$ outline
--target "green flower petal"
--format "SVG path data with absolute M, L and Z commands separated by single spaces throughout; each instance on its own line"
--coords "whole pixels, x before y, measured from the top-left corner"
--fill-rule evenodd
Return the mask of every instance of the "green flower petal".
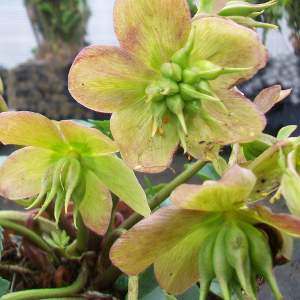
M 89 169 L 107 186 L 109 190 L 115 194 L 120 198 L 133 209 L 140 214 L 147 217 L 150 213 L 150 209 L 147 202 L 145 193 L 136 178 L 133 171 L 120 159 L 113 155 L 101 155 L 99 156 L 82 156 L 81 160 L 81 164 Z
M 257 180 L 256 184 L 251 193 L 249 197 L 249 202 L 253 203 L 260 200 L 265 198 L 272 192 L 279 187 L 282 176 L 282 171 L 278 163 L 279 152 L 279 148 L 282 148 L 284 154 L 287 155 L 292 149 L 294 145 L 294 140 L 290 138 L 276 143 L 265 151 L 258 157 L 251 161 L 246 163 L 242 163 L 241 166 L 246 168 L 251 169 L 256 176 Z
M 41 179 L 48 166 L 62 157 L 62 156 L 54 152 L 48 150 L 29 147 L 25 147 L 13 153 L 5 160 L 0 169 L 0 192 L 3 197 L 14 200 L 29 197 L 39 193 L 41 186 Z
M 137 1 L 133 0 L 116 0 L 114 10 L 114 26 L 116 35 L 122 47 L 133 52 L 139 56 L 143 61 L 154 69 L 159 71 L 162 64 L 169 61 L 172 55 L 181 48 L 184 47 L 190 33 L 191 19 L 188 4 L 183 0 L 151 0 L 153 1 L 141 0 Z
M 148 66 L 138 57 L 133 53 L 119 47 L 111 46 L 96 45 L 87 47 L 81 51 L 75 59 L 69 73 L 69 91 L 77 102 L 93 110 L 104 112 L 113 112 L 131 105 L 145 97 L 145 90 L 150 81 L 161 77 L 162 76 Z
M 183 184 L 176 188 L 171 194 L 170 199 L 172 203 L 180 208 L 205 211 L 226 211 L 236 209 L 242 207 L 247 203 L 247 199 L 256 182 L 256 178 L 252 171 L 238 166 L 239 165 L 233 165 L 223 176 L 220 181 L 215 181 L 207 180 L 201 185 L 195 185 Z
M 110 221 L 112 206 L 111 196 L 109 190 L 105 186 L 98 178 L 95 174 L 88 169 L 84 168 L 83 170 L 84 176 L 86 183 L 86 190 L 84 198 L 79 208 L 83 221 L 86 226 L 100 235 L 104 235 L 106 232 Z
M 203 153 L 202 151 L 209 150 L 216 144 L 221 145 L 231 144 L 239 142 L 248 142 L 253 141 L 258 134 L 265 128 L 266 121 L 264 116 L 254 104 L 240 93 L 233 90 L 213 90 L 222 101 L 230 114 L 226 114 L 220 105 L 214 102 L 201 100 L 203 110 L 209 115 L 219 121 L 219 122 L 201 118 L 199 115 L 190 117 L 187 121 L 188 135 L 186 139 L 187 149 L 188 152 L 195 157 L 202 159 Z
M 155 272 L 158 282 L 165 291 L 174 294 L 178 294 L 182 292 L 198 280 L 199 276 L 198 269 L 198 256 L 201 245 L 206 236 L 213 230 L 218 223 L 223 220 L 219 213 L 208 213 L 206 212 L 183 210 L 173 206 L 160 209 L 136 225 L 123 235 L 114 245 L 110 253 L 110 257 L 113 263 L 124 272 L 130 275 L 137 275 L 151 264 L 155 262 Z
M 24 112 L 9 112 L 1 113 L 0 118 L 0 141 L 5 144 L 15 144 L 19 145 L 32 146 L 40 148 L 43 148 L 55 151 L 67 151 L 69 147 L 65 142 L 56 125 L 51 121 L 42 115 L 37 113 L 22 111 Z
M 151 138 L 152 128 L 152 117 L 150 104 L 141 102 L 131 107 L 113 114 L 111 121 L 111 130 L 114 137 L 119 146 L 122 157 L 126 164 L 131 168 L 140 172 L 155 173 L 163 171 L 170 165 L 179 143 L 179 137 L 177 133 L 176 122 L 170 122 L 175 120 L 167 119 L 163 126 L 163 135 L 156 134 Z
M 300 238 L 300 218 L 287 214 L 279 213 L 281 214 L 275 214 L 267 207 L 259 205 L 254 207 L 246 209 L 242 209 L 238 211 L 241 220 L 254 224 L 259 223 L 265 223 L 293 237 Z
M 236 73 L 222 75 L 215 80 L 211 81 L 211 85 L 218 88 L 228 88 L 237 84 L 250 78 L 261 68 L 265 66 L 267 59 L 267 54 L 266 49 L 259 40 L 258 36 L 254 31 L 239 25 L 229 20 L 216 17 L 206 17 L 193 22 L 193 26 L 195 26 L 195 42 L 194 47 L 191 53 L 190 61 L 190 65 L 200 60 L 208 60 L 217 65 L 222 67 L 243 68 L 254 67 L 250 70 Z
M 88 155 L 105 154 L 111 153 L 119 151 L 117 144 L 108 138 L 108 137 L 98 130 L 91 128 L 86 127 L 79 124 L 73 121 L 59 121 L 59 127 L 61 132 L 68 143 L 72 148 L 82 154 Z

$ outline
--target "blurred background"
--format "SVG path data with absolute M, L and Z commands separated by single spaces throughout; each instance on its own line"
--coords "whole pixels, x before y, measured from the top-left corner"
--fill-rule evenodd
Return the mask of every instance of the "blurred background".
M 107 119 L 109 115 L 96 113 L 82 107 L 76 103 L 68 93 L 67 82 L 68 71 L 74 58 L 83 47 L 92 44 L 119 45 L 113 30 L 113 12 L 114 0 L 0 0 L 0 7 L 1 14 L 0 23 L 0 72 L 5 88 L 4 96 L 10 108 L 16 110 L 32 110 L 43 114 L 50 118 L 59 120 L 68 118 L 87 119 Z M 290 124 L 298 124 L 300 113 L 300 63 L 299 59 L 300 5 L 299 0 L 279 0 L 277 4 L 266 10 L 263 17 L 259 16 L 256 20 L 278 24 L 280 31 L 257 28 L 257 32 L 268 49 L 270 58 L 267 68 L 263 69 L 252 80 L 240 85 L 240 89 L 244 92 L 247 97 L 253 100 L 262 89 L 280 83 L 284 89 L 294 88 L 291 95 L 280 103 L 267 114 L 268 124 L 266 131 L 275 135 L 281 127 Z M 196 11 L 195 0 L 188 0 L 193 15 Z M 253 3 L 264 3 L 264 0 L 246 0 Z M 295 134 L 300 134 L 300 129 Z

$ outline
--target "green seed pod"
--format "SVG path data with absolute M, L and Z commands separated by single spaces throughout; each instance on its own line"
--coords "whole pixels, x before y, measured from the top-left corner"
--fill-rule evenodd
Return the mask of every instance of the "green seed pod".
M 196 88 L 198 91 L 208 95 L 210 95 L 214 97 L 218 98 L 212 91 L 211 87 L 209 83 L 206 79 L 199 79 L 201 80 L 197 83 Z
M 173 62 L 177 64 L 183 69 L 187 67 L 190 54 L 192 50 L 194 45 L 195 28 L 196 27 L 192 26 L 189 38 L 187 43 L 185 47 L 180 49 L 172 55 L 171 60 Z
M 230 300 L 231 298 L 230 283 L 232 279 L 233 273 L 234 275 L 234 270 L 227 260 L 225 249 L 225 236 L 227 231 L 229 227 L 229 224 L 224 224 L 217 235 L 214 245 L 213 252 L 213 262 L 215 273 L 218 279 L 219 284 L 225 300 Z
M 64 191 L 61 186 L 57 191 L 57 194 L 55 202 L 54 211 L 54 215 L 56 226 L 56 228 L 58 228 L 58 224 L 59 220 L 64 204 L 65 195 Z
M 77 217 L 80 205 L 82 202 L 85 196 L 86 186 L 86 182 L 84 176 L 82 176 L 80 181 L 76 188 L 75 189 L 72 194 L 72 198 L 74 205 L 73 211 L 73 215 L 74 225 L 76 229 L 77 227 Z
M 214 244 L 217 236 L 219 232 L 220 228 L 219 228 L 217 229 L 216 229 L 212 232 L 205 238 L 200 250 L 198 261 L 198 265 L 200 282 L 200 299 L 198 300 L 205 300 L 206 297 L 209 291 L 210 287 L 212 281 L 216 276 L 214 269 L 213 260 L 213 254 Z
M 67 170 L 66 177 L 64 183 L 64 187 L 66 192 L 65 201 L 65 212 L 67 212 L 68 205 L 73 192 L 79 183 L 81 179 L 81 167 L 80 162 L 76 159 L 71 159 Z
M 258 274 L 264 277 L 264 278 L 269 285 L 271 289 L 277 300 L 281 300 L 282 296 L 280 292 L 275 278 L 273 272 L 272 254 L 271 253 L 270 247 L 266 239 L 260 231 L 253 226 L 249 224 L 244 222 L 240 222 L 239 225 L 246 235 L 248 240 L 249 247 L 249 251 L 251 263 L 253 270 Z
M 202 108 L 201 105 L 200 101 L 196 99 L 188 101 L 185 101 L 184 113 L 191 114 L 191 115 L 195 115 L 200 113 Z
M 271 0 L 271 1 L 265 3 L 259 4 L 255 4 L 249 3 L 242 1 L 231 1 L 227 3 L 226 4 L 218 14 L 218 15 L 223 16 L 242 16 L 247 17 L 251 15 L 252 13 L 259 12 L 277 3 L 276 2 L 275 0 Z
M 152 137 L 154 136 L 157 131 L 158 128 L 162 128 L 162 118 L 167 115 L 169 111 L 167 105 L 166 106 L 166 101 L 162 100 L 160 101 L 152 102 L 151 105 L 152 114 L 153 118 L 152 131 Z
M 185 134 L 187 134 L 187 130 L 183 113 L 183 109 L 185 104 L 180 95 L 178 94 L 174 94 L 176 95 L 166 97 L 166 104 L 170 111 L 176 115 L 177 116 L 180 123 Z
M 41 182 L 41 188 L 39 193 L 34 202 L 30 203 L 32 204 L 25 209 L 30 209 L 34 207 L 39 204 L 47 193 L 48 192 L 51 190 L 52 185 L 52 181 L 53 171 L 56 163 L 53 163 L 47 168 L 43 175 Z
M 226 256 L 229 263 L 235 270 L 239 281 L 245 292 L 252 300 L 256 300 L 257 299 L 252 289 L 251 280 L 251 266 L 250 262 L 248 242 L 247 237 L 243 231 L 243 230 L 239 228 L 235 222 L 231 222 L 230 226 L 225 236 L 225 242 Z
M 155 80 L 151 82 L 150 83 L 147 87 L 145 91 L 145 92 L 148 97 L 145 101 L 145 102 L 156 101 L 162 100 L 164 97 L 165 96 L 159 93 L 163 90 L 162 89 L 158 84 L 158 81 Z
M 200 116 L 204 119 L 212 121 L 222 125 L 223 125 L 225 124 L 221 121 L 213 117 L 205 112 L 206 111 L 201 110 L 199 113 Z
M 162 77 L 162 78 L 158 80 L 158 84 L 160 88 L 160 95 L 165 96 L 170 96 L 175 94 L 179 91 L 179 87 L 177 83 L 173 80 L 165 77 Z
M 201 71 L 198 67 L 194 66 L 190 66 L 190 67 L 183 69 L 182 74 L 182 82 L 188 84 L 195 84 L 199 82 L 200 78 L 199 72 L 200 74 L 201 72 Z
M 197 91 L 195 86 L 191 84 L 181 83 L 180 82 L 179 87 L 180 94 L 184 100 L 189 101 L 187 100 L 192 100 L 193 98 L 202 99 L 218 102 L 221 102 L 221 100 L 219 99 L 201 92 Z
M 63 170 L 69 163 L 69 158 L 67 157 L 63 157 L 57 162 L 55 164 L 52 175 L 52 184 L 50 192 L 48 192 L 45 201 L 36 217 L 40 216 L 45 210 L 57 193 L 58 189 L 62 187 L 63 185 L 63 178 L 62 173 L 63 175 Z
M 181 67 L 177 64 L 172 62 L 168 63 L 165 63 L 162 65 L 160 70 L 162 75 L 167 78 L 171 79 L 177 82 L 181 80 L 182 78 L 182 71 Z
M 202 71 L 197 74 L 199 75 L 199 79 L 214 80 L 223 74 L 234 73 L 250 70 L 253 68 L 227 68 L 219 66 L 209 61 L 205 60 L 201 60 L 196 62 L 195 62 L 193 66 L 197 67 Z
M 230 16 L 228 18 L 237 23 L 241 25 L 252 29 L 255 28 L 259 27 L 273 29 L 279 31 L 279 30 L 278 26 L 269 23 L 259 22 L 254 20 L 250 17 L 236 16 Z

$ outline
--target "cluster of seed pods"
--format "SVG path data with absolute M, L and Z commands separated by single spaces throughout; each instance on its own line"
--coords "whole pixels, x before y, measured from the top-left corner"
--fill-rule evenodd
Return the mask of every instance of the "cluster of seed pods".
M 245 299 L 242 292 L 242 289 L 251 300 L 257 300 L 256 274 L 263 276 L 270 287 L 277 300 L 282 299 L 282 297 L 273 274 L 273 265 L 270 247 L 263 233 L 252 225 L 241 221 L 229 221 L 216 229 L 206 237 L 200 251 L 199 258 L 200 290 L 200 300 L 205 300 L 213 279 L 217 278 L 225 300 L 231 300 L 231 291 L 234 290 L 239 299 Z

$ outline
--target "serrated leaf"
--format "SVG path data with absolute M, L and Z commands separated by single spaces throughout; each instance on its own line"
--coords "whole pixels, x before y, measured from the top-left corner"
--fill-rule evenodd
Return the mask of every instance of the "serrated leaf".
M 58 245 L 60 245 L 60 242 L 61 240 L 59 236 L 55 231 L 51 231 L 51 234 L 54 242 Z
M 6 293 L 9 287 L 10 283 L 10 282 L 6 280 L 1 277 L 0 278 L 0 298 Z
M 45 241 L 51 246 L 55 248 L 59 248 L 59 245 L 54 242 L 50 237 L 44 237 Z
M 139 299 L 142 299 L 149 294 L 156 288 L 158 287 L 158 284 L 155 278 L 153 265 L 152 265 L 149 267 L 139 275 Z M 152 298 L 155 299 L 157 298 Z
M 182 294 L 176 295 L 176 299 L 179 300 L 184 300 L 199 299 L 200 294 L 200 290 L 198 286 L 195 284 L 194 284 L 184 292 Z
M 210 287 L 210 291 L 216 295 L 222 298 L 223 300 L 224 298 L 222 293 L 217 279 L 215 278 L 212 282 Z M 237 300 L 239 299 L 237 295 L 233 292 L 232 292 L 231 296 L 231 300 Z
M 99 130 L 111 139 L 114 140 L 112 134 L 111 135 L 110 125 L 110 121 L 108 120 L 101 121 L 91 120 L 89 118 L 89 122 L 94 124 L 95 125 L 91 127 Z
M 284 140 L 284 139 L 289 137 L 292 133 L 293 132 L 296 130 L 297 126 L 295 125 L 288 125 L 290 126 L 286 126 L 280 129 L 277 135 L 277 140 L 279 141 Z

